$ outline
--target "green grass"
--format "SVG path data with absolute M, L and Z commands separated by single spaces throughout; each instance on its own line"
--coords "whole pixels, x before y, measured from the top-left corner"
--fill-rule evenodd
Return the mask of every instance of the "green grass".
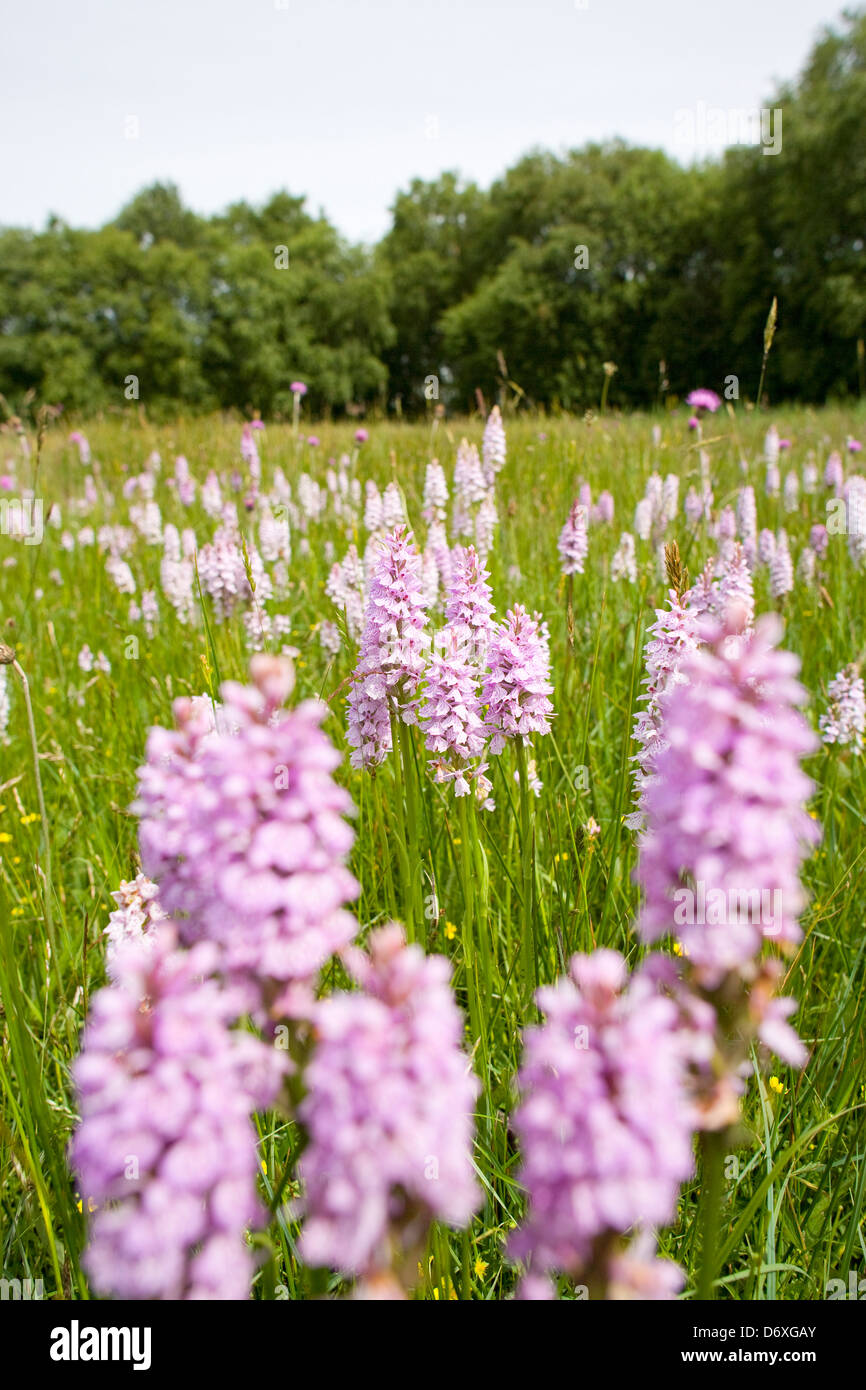
M 518 601 L 545 614 L 552 637 L 555 725 L 533 750 L 544 791 L 522 807 L 511 753 L 491 761 L 497 812 L 461 822 L 458 803 L 430 782 L 414 730 L 404 740 L 402 768 L 415 812 L 402 872 L 394 844 L 405 790 L 393 756 L 374 778 L 340 769 L 358 809 L 354 868 L 362 888 L 357 908 L 362 936 L 372 924 L 409 913 L 417 940 L 452 959 L 458 999 L 477 1024 L 466 1034 L 484 1080 L 475 1159 L 486 1202 L 467 1234 L 434 1227 L 418 1296 L 499 1299 L 512 1292 L 515 1276 L 502 1250 L 523 1209 L 509 1120 L 524 1021 L 536 1016 L 524 984 L 554 980 L 574 951 L 612 945 L 637 962 L 634 834 L 621 824 L 631 800 L 630 736 L 646 625 L 666 595 L 650 545 L 638 541 L 639 584 L 609 582 L 610 557 L 653 468 L 681 475 L 681 502 L 699 464 L 683 414 L 663 420 L 663 448 L 653 448 L 650 417 L 586 421 L 521 417 L 507 421 L 509 454 L 498 484 L 499 530 L 489 564 L 498 615 Z M 0 536 L 1 639 L 13 645 L 32 690 L 48 824 L 40 823 L 24 703 L 10 671 L 11 714 L 0 789 L 0 1276 L 42 1278 L 46 1298 L 87 1297 L 79 1262 L 86 1224 L 64 1156 L 76 1115 L 69 1071 L 92 993 L 105 982 L 103 937 L 113 887 L 136 872 L 136 822 L 129 812 L 149 725 L 170 723 L 172 698 L 245 677 L 248 658 L 241 621 L 182 627 L 159 589 L 159 549 L 138 539 L 129 560 L 139 586 L 157 589 L 161 620 L 151 641 L 127 620 L 128 598 L 116 592 L 97 547 L 63 550 L 60 530 L 47 525 L 43 544 L 30 547 Z M 722 1207 L 720 1295 L 732 1299 L 823 1299 L 827 1280 L 866 1270 L 863 1222 L 866 1133 L 864 1082 L 864 759 L 824 746 L 808 763 L 817 788 L 810 808 L 824 826 L 824 840 L 803 871 L 811 901 L 786 986 L 802 1003 L 795 1021 L 811 1052 L 802 1075 L 776 1065 L 784 1094 L 768 1087 L 769 1069 L 756 1066 L 727 1168 Z M 114 505 L 78 519 L 70 502 L 83 494 L 83 470 L 63 431 L 50 431 L 41 454 L 37 490 L 70 530 L 126 519 L 121 483 L 158 448 L 164 463 L 157 496 L 165 521 L 194 526 L 201 545 L 215 529 L 197 503 L 186 511 L 165 484 L 176 453 L 184 452 L 199 483 L 210 468 L 225 476 L 238 464 L 239 422 L 199 418 L 156 429 L 133 416 L 84 426 Z M 819 587 L 797 586 L 784 605 L 785 645 L 800 655 L 814 725 L 835 671 L 863 654 L 866 576 L 853 567 L 842 536 L 832 538 Z M 299 697 L 321 694 L 331 704 L 326 731 L 344 749 L 345 692 L 354 652 L 326 658 L 315 635 L 321 619 L 335 617 L 322 585 L 352 537 L 330 512 L 294 543 L 289 597 L 267 607 L 290 615 Z M 747 459 L 761 526 L 787 527 L 795 560 L 813 522 L 825 520 L 823 487 L 790 517 L 764 495 L 761 445 L 770 417 L 741 413 L 705 425 L 717 508 L 734 500 Z M 399 481 L 419 530 L 425 464 L 435 454 L 449 471 L 462 433 L 480 443 L 481 421 L 438 425 L 379 424 L 359 453 L 358 477 Z M 574 648 L 567 643 L 565 596 L 555 542 L 581 478 L 614 494 L 617 512 L 613 527 L 592 527 L 586 574 L 574 582 Z M 774 418 L 794 446 L 781 465 L 799 468 L 811 449 L 822 472 L 827 452 L 866 430 L 864 410 L 790 410 Z M 322 481 L 328 458 L 352 449 L 352 427 L 322 425 L 320 449 L 301 453 L 288 426 L 270 426 L 260 443 L 265 479 L 278 463 L 293 484 L 305 468 Z M 316 1286 L 295 1255 L 297 1229 L 278 1202 L 255 1296 L 310 1297 Z M 678 1224 L 662 1235 L 662 1249 L 685 1266 L 693 1294 L 699 1261 L 699 1176 L 682 1191 Z M 272 1199 L 298 1140 L 290 1121 L 261 1117 L 262 1196 Z M 700 531 L 691 537 L 681 512 L 674 534 L 693 577 L 711 552 Z M 83 675 L 76 656 L 84 643 L 110 657 L 112 674 Z M 53 950 L 49 933 L 45 838 L 53 851 Z M 757 611 L 772 607 L 764 568 L 756 578 Z M 527 815 L 533 839 L 528 865 L 520 855 Z M 31 463 L 16 458 L 19 485 L 31 482 Z M 528 961 L 520 950 L 523 919 L 531 929 Z M 4 436 L 5 455 L 18 454 L 13 436 Z M 591 816 L 602 829 L 595 839 L 585 832 Z M 130 656 L 129 635 L 140 638 L 138 657 Z

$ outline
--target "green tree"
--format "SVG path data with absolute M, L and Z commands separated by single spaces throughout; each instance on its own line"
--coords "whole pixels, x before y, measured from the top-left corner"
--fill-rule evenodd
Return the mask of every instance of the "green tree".
M 424 405 L 423 382 L 430 373 L 442 377 L 448 372 L 443 355 L 443 339 L 441 321 L 446 310 L 462 301 L 474 288 L 485 267 L 483 242 L 479 234 L 485 197 L 474 184 L 463 185 L 455 173 L 445 173 L 432 183 L 414 179 L 408 191 L 398 194 L 392 210 L 392 226 L 377 249 L 377 265 L 389 275 L 389 310 L 394 329 L 392 346 L 386 354 L 390 395 L 400 397 L 406 409 Z

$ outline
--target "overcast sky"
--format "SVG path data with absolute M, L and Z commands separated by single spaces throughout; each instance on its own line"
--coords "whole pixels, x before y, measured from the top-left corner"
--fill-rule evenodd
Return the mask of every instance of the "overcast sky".
M 394 194 L 415 176 L 429 178 L 451 168 L 486 185 L 528 148 L 561 150 L 613 135 L 666 149 L 683 160 L 740 138 L 738 112 L 757 111 L 776 84 L 798 72 L 817 33 L 842 10 L 827 0 L 37 0 L 3 0 L 0 12 L 3 53 L 0 105 L 0 224 L 41 226 L 50 211 L 76 225 L 94 226 L 112 217 L 135 192 L 154 180 L 172 180 L 195 210 L 208 214 L 239 198 L 258 203 L 282 186 L 307 197 L 310 211 L 321 209 L 351 239 L 373 241 L 384 231 Z

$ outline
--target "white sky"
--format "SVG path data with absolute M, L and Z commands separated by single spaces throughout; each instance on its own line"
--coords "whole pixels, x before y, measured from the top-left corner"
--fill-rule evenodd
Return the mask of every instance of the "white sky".
M 534 145 L 559 151 L 612 135 L 663 148 L 683 160 L 716 148 L 737 128 L 736 110 L 754 110 L 801 68 L 817 32 L 843 8 L 826 0 L 321 0 L 2 0 L 0 7 L 0 224 L 41 226 L 50 211 L 77 225 L 94 226 L 110 219 L 139 188 L 158 179 L 177 182 L 188 205 L 206 214 L 240 198 L 259 203 L 279 187 L 307 197 L 310 212 L 323 210 L 351 240 L 375 240 L 386 228 L 393 195 L 416 175 L 426 179 L 453 168 L 485 185 Z M 682 113 L 693 113 L 698 150 L 687 148 L 689 120 Z M 139 138 L 126 138 L 130 116 L 138 120 Z

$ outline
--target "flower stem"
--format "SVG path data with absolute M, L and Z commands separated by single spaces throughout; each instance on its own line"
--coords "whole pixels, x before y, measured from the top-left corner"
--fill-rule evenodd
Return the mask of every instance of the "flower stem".
M 475 900 L 477 905 L 475 915 L 480 953 L 482 974 L 483 1000 L 485 1007 L 489 1006 L 492 987 L 492 974 L 491 929 L 489 905 L 489 872 L 485 852 L 482 846 L 478 823 L 478 803 L 473 795 L 470 799 L 471 807 L 468 816 L 470 827 L 472 851 L 474 857 L 476 877 L 475 888 Z
M 522 873 L 521 910 L 521 945 L 523 961 L 523 1004 L 525 1009 L 529 1008 L 534 990 L 537 986 L 537 944 L 534 939 L 533 892 L 533 832 L 526 752 L 522 742 L 519 738 L 515 742 L 518 769 L 520 808 L 520 843 Z
M 485 1017 L 479 1003 L 479 985 L 477 973 L 477 956 L 475 947 L 476 925 L 476 898 L 473 868 L 475 857 L 472 837 L 478 829 L 472 824 L 470 833 L 470 816 L 467 807 L 467 797 L 458 798 L 461 839 L 459 860 L 464 900 L 464 909 L 462 923 L 462 939 L 468 1004 L 474 1051 L 477 1046 L 476 1067 L 484 1088 L 484 1099 L 482 1113 L 485 1130 L 489 1124 L 489 1100 L 490 1074 L 487 1039 L 484 1023 Z
M 421 898 L 421 864 L 422 860 L 419 833 L 418 793 L 417 774 L 413 750 L 411 729 L 397 715 L 397 722 L 406 810 L 407 852 L 408 873 L 407 890 L 411 912 L 414 920 L 420 923 L 424 920 L 423 905 Z
M 405 921 L 407 940 L 412 944 L 415 940 L 415 929 L 407 830 L 405 774 L 401 753 L 401 738 L 399 728 L 399 716 L 392 711 L 391 717 L 392 748 L 394 757 L 398 783 L 402 782 L 394 799 L 394 809 L 397 821 L 396 851 L 400 866 L 403 891 L 403 914 Z
M 477 996 L 475 965 L 475 944 L 474 935 L 475 901 L 472 865 L 472 852 L 465 797 L 458 799 L 459 819 L 461 834 L 459 861 L 464 902 L 462 922 L 462 937 L 470 1017 L 474 1038 L 480 1038 L 480 1025 Z
M 40 773 L 38 744 L 28 681 L 26 674 L 18 661 L 14 659 L 11 663 L 22 688 L 27 716 L 35 779 L 37 798 L 40 813 L 43 845 L 42 866 L 44 878 L 44 892 L 43 896 L 46 926 L 53 957 L 57 962 L 57 953 L 54 929 L 52 900 L 53 892 L 51 850 L 49 826 Z
M 568 650 L 566 654 L 567 660 L 573 651 L 575 643 L 574 632 L 573 589 L 574 586 L 573 575 L 569 574 L 566 580 L 566 623 L 568 643 Z
M 702 1186 L 701 1216 L 702 1236 L 701 1264 L 698 1283 L 697 1297 L 701 1300 L 713 1300 L 715 1296 L 714 1286 L 718 1271 L 718 1231 L 723 1183 L 723 1168 L 726 1143 L 726 1130 L 704 1133 L 703 1140 Z

